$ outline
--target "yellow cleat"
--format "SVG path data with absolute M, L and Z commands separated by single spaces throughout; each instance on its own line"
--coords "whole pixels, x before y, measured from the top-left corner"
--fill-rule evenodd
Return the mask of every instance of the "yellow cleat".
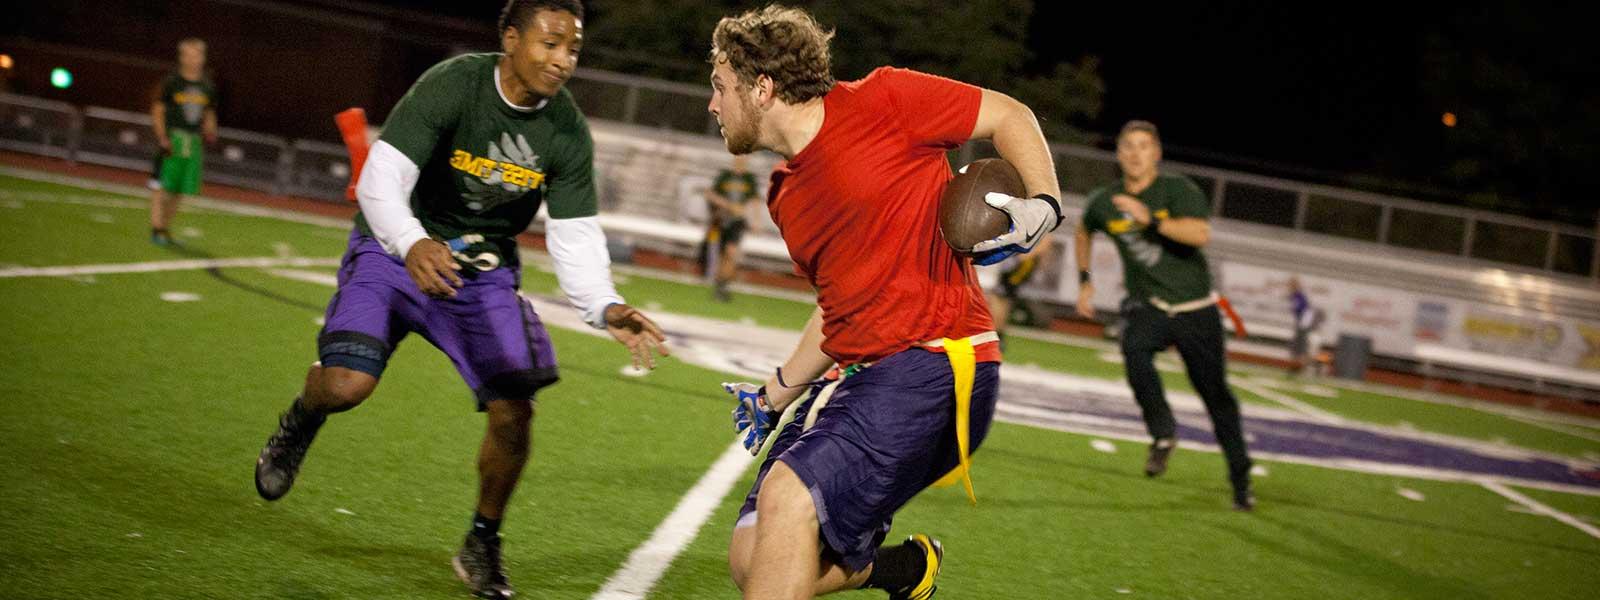
M 942 565 L 943 551 L 942 545 L 939 541 L 922 534 L 917 534 L 909 537 L 905 544 L 914 545 L 923 551 L 925 558 L 925 568 L 924 575 L 918 583 L 902 593 L 890 593 L 890 600 L 927 600 L 933 597 L 937 589 L 936 581 Z

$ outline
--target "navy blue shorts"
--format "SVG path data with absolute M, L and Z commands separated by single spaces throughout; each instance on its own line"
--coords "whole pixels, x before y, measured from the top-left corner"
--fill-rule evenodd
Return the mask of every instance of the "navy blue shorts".
M 843 380 L 809 429 L 804 429 L 804 420 L 822 387 L 817 385 L 798 408 L 795 419 L 780 431 L 740 512 L 740 523 L 748 523 L 755 513 L 757 494 L 774 461 L 783 460 L 810 490 L 819 521 L 825 556 L 856 572 L 870 564 L 889 530 L 894 512 L 957 465 L 959 458 L 955 430 L 954 377 L 946 355 L 922 349 L 910 349 L 893 355 Z M 999 363 L 977 363 L 969 418 L 971 450 L 976 450 L 986 436 L 994 415 L 999 379 Z

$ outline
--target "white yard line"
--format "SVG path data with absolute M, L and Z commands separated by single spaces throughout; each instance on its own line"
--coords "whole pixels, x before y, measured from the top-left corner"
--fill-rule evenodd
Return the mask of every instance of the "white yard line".
M 287 258 L 265 257 L 247 258 L 199 259 L 130 263 L 118 263 L 39 267 L 11 267 L 0 269 L 0 278 L 47 277 L 65 277 L 192 270 L 219 268 L 327 267 L 339 265 L 339 258 L 315 258 L 295 257 Z
M 688 492 L 648 539 L 631 553 L 626 561 L 591 598 L 591 600 L 636 600 L 644 598 L 665 573 L 675 559 L 695 538 L 721 501 L 732 489 L 754 458 L 739 443 L 735 441 Z
M 244 204 L 202 196 L 186 196 L 183 205 L 236 215 L 261 217 L 322 227 L 349 229 L 352 221 L 347 218 L 327 217 L 288 210 Z M 142 187 L 101 182 L 0 165 L 0 175 L 137 198 L 147 197 L 151 191 Z M 86 195 L 22 193 L 11 192 L 17 200 L 103 206 L 107 207 L 148 209 L 148 201 L 95 198 Z
M 1338 415 L 1328 412 L 1290 396 L 1239 379 L 1230 382 L 1233 386 L 1250 392 L 1267 399 L 1276 402 L 1317 420 L 1329 423 L 1344 423 L 1348 420 Z
M 1575 528 L 1595 538 L 1600 539 L 1600 529 L 1566 513 L 1555 509 L 1526 496 L 1497 482 L 1485 480 L 1479 483 L 1485 488 L 1525 507 L 1539 514 L 1550 517 Z

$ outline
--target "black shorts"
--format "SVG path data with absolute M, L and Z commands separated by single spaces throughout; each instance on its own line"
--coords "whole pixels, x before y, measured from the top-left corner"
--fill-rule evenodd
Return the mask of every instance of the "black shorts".
M 744 219 L 734 219 L 723 222 L 719 226 L 719 238 L 721 246 L 735 245 L 739 244 L 744 234 L 748 228 L 748 222 Z

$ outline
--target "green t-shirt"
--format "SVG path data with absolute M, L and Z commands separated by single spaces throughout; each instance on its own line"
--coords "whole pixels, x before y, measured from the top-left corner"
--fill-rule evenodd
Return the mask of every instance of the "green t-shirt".
M 712 190 L 736 207 L 741 207 L 754 198 L 757 192 L 757 183 L 754 175 L 748 172 L 736 173 L 731 170 L 722 170 L 717 176 L 712 185 Z M 718 211 L 719 220 L 734 220 L 743 219 L 745 213 L 741 211 L 733 211 L 727 214 L 722 214 Z
M 1165 238 L 1152 227 L 1141 226 L 1114 206 L 1111 198 L 1117 194 L 1127 194 L 1121 180 L 1090 192 L 1083 216 L 1083 225 L 1092 233 L 1097 231 L 1106 232 L 1114 242 L 1123 263 L 1125 285 L 1130 296 L 1142 299 L 1156 298 L 1175 304 L 1203 298 L 1211 294 L 1211 279 L 1206 259 L 1201 249 Z M 1174 218 L 1187 217 L 1210 218 L 1210 205 L 1197 185 L 1186 176 L 1161 174 L 1141 193 L 1133 195 L 1149 207 L 1153 218 Z
M 518 263 L 514 237 L 527 229 L 543 201 L 552 219 L 587 217 L 598 214 L 593 169 L 593 142 L 585 120 L 566 88 L 534 110 L 518 111 L 501 98 L 494 78 L 501 53 L 467 54 L 441 62 L 424 73 L 393 109 L 379 138 L 399 150 L 420 167 L 420 176 L 410 200 L 412 210 L 430 236 L 443 241 L 473 234 L 484 238 L 465 247 L 465 254 L 491 252 L 500 255 L 501 264 L 514 268 Z M 362 234 L 372 235 L 362 215 L 355 221 Z
M 182 130 L 198 133 L 202 126 L 206 109 L 214 109 L 216 100 L 216 88 L 210 80 L 203 77 L 197 81 L 187 80 L 177 73 L 172 73 L 162 80 L 157 91 L 157 101 L 163 104 L 165 115 L 165 126 L 167 131 Z

